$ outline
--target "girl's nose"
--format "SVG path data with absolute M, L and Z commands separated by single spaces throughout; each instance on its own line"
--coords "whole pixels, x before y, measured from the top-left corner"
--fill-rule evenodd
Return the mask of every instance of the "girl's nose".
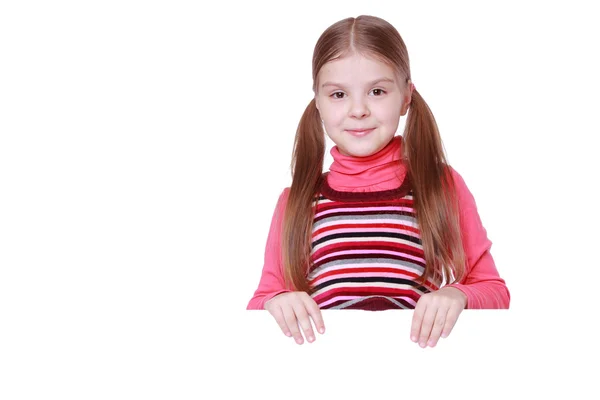
M 357 99 L 352 102 L 350 111 L 349 113 L 351 117 L 358 118 L 363 118 L 369 115 L 369 110 L 365 100 L 363 99 Z

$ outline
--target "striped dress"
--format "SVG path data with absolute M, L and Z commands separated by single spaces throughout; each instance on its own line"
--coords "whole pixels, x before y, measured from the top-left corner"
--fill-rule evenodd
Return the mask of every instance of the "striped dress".
M 352 309 L 375 310 L 414 308 L 421 295 L 440 288 L 430 279 L 423 285 L 416 284 L 415 279 L 423 274 L 425 263 L 424 254 L 414 209 L 412 193 L 408 179 L 397 189 L 375 192 L 338 192 L 327 184 L 326 173 L 322 181 L 320 193 L 313 205 L 315 212 L 312 238 L 311 267 L 307 277 L 313 292 L 312 296 L 321 309 Z

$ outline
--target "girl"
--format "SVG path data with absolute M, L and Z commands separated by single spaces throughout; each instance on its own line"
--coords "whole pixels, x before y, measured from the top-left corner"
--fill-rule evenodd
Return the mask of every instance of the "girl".
M 446 162 L 436 122 L 428 106 L 413 86 L 406 47 L 396 28 L 383 19 L 365 15 L 339 21 L 325 30 L 315 45 L 312 64 L 314 97 L 303 114 L 296 133 L 292 163 L 292 184 L 280 194 L 273 216 L 267 241 L 262 275 L 257 288 L 246 309 L 267 309 L 285 333 L 302 345 L 304 336 L 310 342 L 316 340 L 310 319 L 321 334 L 325 328 L 320 309 L 361 309 L 365 310 L 414 309 L 410 338 L 422 347 L 435 346 L 440 337 L 447 337 L 464 308 L 509 308 L 510 295 L 504 281 L 499 275 L 490 252 L 491 243 L 480 220 L 474 199 L 461 176 Z M 333 161 L 328 172 L 323 173 L 325 131 L 335 145 L 331 151 Z M 396 136 L 400 116 L 407 117 L 403 136 Z

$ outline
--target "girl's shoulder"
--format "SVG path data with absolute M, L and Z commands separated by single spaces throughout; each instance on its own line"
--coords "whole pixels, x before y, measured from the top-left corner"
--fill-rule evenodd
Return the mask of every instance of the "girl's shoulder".
M 450 174 L 452 178 L 454 185 L 459 206 L 462 213 L 469 209 L 477 209 L 475 199 L 465 180 L 461 174 L 452 166 L 448 165 L 447 167 Z

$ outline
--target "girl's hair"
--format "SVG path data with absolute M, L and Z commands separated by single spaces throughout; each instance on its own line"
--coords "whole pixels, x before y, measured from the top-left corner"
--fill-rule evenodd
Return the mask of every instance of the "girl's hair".
M 402 161 L 407 169 L 407 177 L 412 185 L 414 202 L 426 263 L 425 271 L 417 282 L 424 283 L 429 277 L 439 285 L 444 279 L 449 283 L 459 282 L 465 271 L 465 256 L 460 233 L 458 204 L 455 187 L 450 168 L 446 161 L 437 125 L 431 110 L 418 92 L 414 89 L 403 134 Z M 314 212 L 313 203 L 317 198 L 322 176 L 325 148 L 325 133 L 313 98 L 303 114 L 296 132 L 291 166 L 292 180 L 283 222 L 282 248 L 285 280 L 295 290 L 311 293 L 306 277 L 311 265 L 310 261 Z M 313 91 L 317 95 L 318 87 L 317 77 L 320 70 L 327 62 L 354 54 L 374 58 L 391 66 L 396 72 L 401 87 L 411 81 L 409 58 L 406 47 L 398 31 L 388 22 L 378 17 L 362 15 L 356 18 L 348 18 L 337 22 L 325 30 L 316 43 L 312 59 Z

